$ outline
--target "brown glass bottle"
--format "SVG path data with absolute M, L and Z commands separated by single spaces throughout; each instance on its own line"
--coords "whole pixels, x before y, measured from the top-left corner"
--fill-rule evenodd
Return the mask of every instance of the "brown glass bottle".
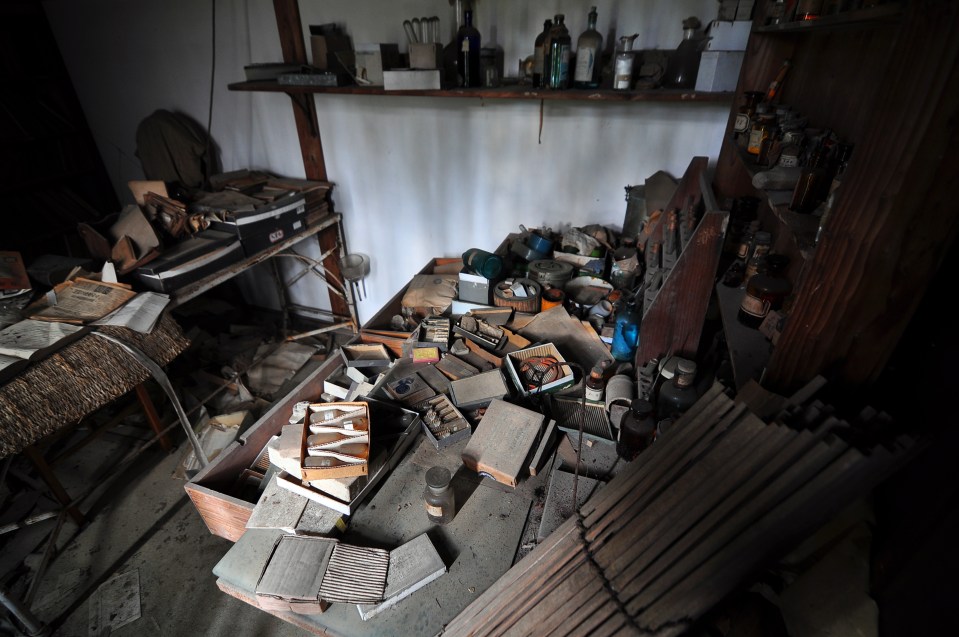
M 785 299 L 792 291 L 792 285 L 784 273 L 790 261 L 787 256 L 778 254 L 769 254 L 766 259 L 766 271 L 757 274 L 748 280 L 745 294 L 738 313 L 738 320 L 743 324 L 757 329 L 771 310 L 777 310 L 781 308 Z
M 617 455 L 628 462 L 636 458 L 640 453 L 651 445 L 655 437 L 656 429 L 656 422 L 653 412 L 653 406 L 649 401 L 642 399 L 637 399 L 632 401 L 629 412 L 624 415 L 621 423 L 619 440 L 616 446 Z
M 795 212 L 806 214 L 813 212 L 821 199 L 821 194 L 826 176 L 826 172 L 823 160 L 823 152 L 820 145 L 811 152 L 807 164 L 803 169 L 795 188 L 789 208 Z
M 684 359 L 678 362 L 673 378 L 660 388 L 657 400 L 657 412 L 660 419 L 672 417 L 677 418 L 687 411 L 699 398 L 695 383 L 697 367 L 695 362 Z

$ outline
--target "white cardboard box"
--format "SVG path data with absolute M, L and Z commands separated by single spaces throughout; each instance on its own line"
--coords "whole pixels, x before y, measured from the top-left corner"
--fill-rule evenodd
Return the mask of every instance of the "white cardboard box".
M 705 46 L 707 51 L 745 51 L 752 25 L 750 20 L 724 21 L 716 20 L 710 23 L 708 34 L 710 38 Z
M 408 69 L 392 70 L 383 72 L 384 86 L 385 90 L 437 90 L 441 89 L 440 71 L 437 69 L 428 70 Z
M 695 91 L 715 92 L 732 91 L 736 89 L 741 67 L 744 59 L 744 51 L 703 51 L 695 87 Z

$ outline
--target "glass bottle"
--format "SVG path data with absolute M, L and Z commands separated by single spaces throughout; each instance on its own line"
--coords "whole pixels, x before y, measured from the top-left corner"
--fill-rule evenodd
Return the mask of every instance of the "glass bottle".
M 821 16 L 823 4 L 823 0 L 798 0 L 795 17 L 796 21 L 818 20 Z
M 608 361 L 603 361 L 594 365 L 585 381 L 585 399 L 592 401 L 601 401 L 604 399 L 605 385 L 605 372 L 608 365 Z
M 758 273 L 749 280 L 738 314 L 738 320 L 749 327 L 758 328 L 771 310 L 777 310 L 781 308 L 785 299 L 792 292 L 792 284 L 784 274 L 790 260 L 786 255 L 772 254 L 766 257 L 766 272 Z
M 629 36 L 621 36 L 619 40 L 620 44 L 614 56 L 612 89 L 617 90 L 631 90 L 633 83 L 633 73 L 635 62 L 635 52 L 632 48 L 635 40 L 639 34 L 634 34 Z
M 694 88 L 696 81 L 704 42 L 704 38 L 696 33 L 702 23 L 694 16 L 683 20 L 683 38 L 676 50 L 669 57 L 663 80 L 663 86 L 670 88 Z
M 473 272 L 488 279 L 494 279 L 500 274 L 503 264 L 502 258 L 498 255 L 476 248 L 472 248 L 463 253 L 462 258 L 464 266 Z
M 601 66 L 600 61 L 602 53 L 602 35 L 596 30 L 597 16 L 596 6 L 592 6 L 588 16 L 588 27 L 579 37 L 577 42 L 576 63 L 573 79 L 573 86 L 577 88 L 595 88 L 599 86 L 599 79 Z
M 454 495 L 450 485 L 452 475 L 446 467 L 434 466 L 426 472 L 426 488 L 424 494 L 425 503 L 428 519 L 432 522 L 438 524 L 446 524 L 453 520 L 455 512 L 455 504 Z
M 613 341 L 611 347 L 612 356 L 619 361 L 627 361 L 632 362 L 635 356 L 639 341 L 640 325 L 642 317 L 642 307 L 633 296 L 625 302 L 616 313 Z
M 759 155 L 762 143 L 766 139 L 771 135 L 776 121 L 776 116 L 768 111 L 768 107 L 761 103 L 757 109 L 757 116 L 751 127 L 747 146 L 746 148 L 747 152 L 753 155 Z
M 760 91 L 746 91 L 743 95 L 743 103 L 739 108 L 738 112 L 734 121 L 734 135 L 739 145 L 744 148 L 748 141 L 749 133 L 755 113 L 756 106 L 761 102 L 764 93 Z
M 569 87 L 569 62 L 571 47 L 571 38 L 565 23 L 565 14 L 556 14 L 557 21 L 554 25 L 550 34 L 549 47 L 548 87 L 552 89 L 565 89 Z
M 551 43 L 552 38 L 559 21 L 560 14 L 555 14 L 550 27 L 544 38 L 544 61 L 543 72 L 541 82 L 541 88 L 550 88 L 550 74 L 552 66 Z
M 815 239 L 815 243 L 818 245 L 823 230 L 831 210 L 835 204 L 835 200 L 854 147 L 852 143 L 839 143 L 837 147 L 835 155 L 835 168 L 820 218 Z
M 544 65 L 545 54 L 544 49 L 545 42 L 551 29 L 553 24 L 552 20 L 548 19 L 544 21 L 544 29 L 536 38 L 534 44 L 534 59 L 532 80 L 534 89 L 543 87 Z
M 699 398 L 695 385 L 695 377 L 697 369 L 695 362 L 683 359 L 678 362 L 674 376 L 660 388 L 657 400 L 657 412 L 660 419 L 671 417 L 675 418 L 686 412 Z
M 461 86 L 468 87 L 479 87 L 483 84 L 480 69 L 480 57 L 481 37 L 479 31 L 472 25 L 473 15 L 472 9 L 466 9 L 464 13 L 464 23 L 460 28 L 457 34 L 458 53 L 457 64 L 457 69 L 461 82 Z
M 634 399 L 631 404 L 629 411 L 624 415 L 620 426 L 619 439 L 616 446 L 617 455 L 628 462 L 634 460 L 640 453 L 651 445 L 655 438 L 656 430 L 656 421 L 653 414 L 653 406 L 649 401 L 642 399 Z
M 812 149 L 806 166 L 804 166 L 794 190 L 789 209 L 802 214 L 809 214 L 815 209 L 820 200 L 819 196 L 826 173 L 823 163 L 823 150 L 821 144 Z

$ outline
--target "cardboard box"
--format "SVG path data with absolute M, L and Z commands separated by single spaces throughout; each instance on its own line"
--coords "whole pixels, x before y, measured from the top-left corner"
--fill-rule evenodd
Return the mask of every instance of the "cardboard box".
M 324 70 L 339 72 L 345 71 L 336 55 L 338 53 L 352 53 L 352 46 L 348 36 L 340 33 L 334 34 L 312 34 L 310 40 L 312 59 L 312 66 Z M 318 27 L 311 26 L 311 32 Z
M 745 53 L 741 51 L 703 51 L 695 87 L 696 91 L 714 92 L 735 91 Z
M 428 43 L 411 43 L 409 46 L 409 68 L 415 70 L 429 70 L 442 68 L 442 45 L 434 42 Z
M 384 85 L 384 71 L 400 67 L 399 49 L 397 44 L 385 43 L 368 43 L 357 45 L 354 55 L 355 59 L 355 77 L 369 81 L 370 85 L 379 86 Z
M 301 218 L 294 218 L 286 220 L 277 219 L 270 230 L 262 234 L 245 237 L 241 241 L 245 256 L 251 257 L 271 247 L 277 243 L 281 243 L 300 233 L 306 228 L 305 221 Z
M 388 367 L 391 362 L 391 357 L 385 346 L 381 344 L 348 344 L 340 347 L 340 354 L 346 367 Z
M 426 436 L 436 449 L 442 449 L 462 440 L 468 439 L 471 435 L 472 431 L 470 424 L 450 400 L 445 395 L 441 394 L 414 406 L 414 409 L 422 415 L 422 428 Z
M 482 276 L 464 271 L 459 272 L 458 299 L 464 302 L 480 304 L 486 306 L 491 306 L 491 299 L 492 281 Z
M 752 25 L 751 21 L 746 20 L 728 21 L 715 20 L 711 22 L 708 31 L 709 39 L 706 44 L 706 50 L 717 51 L 745 51 Z
M 553 343 L 547 343 L 506 354 L 504 365 L 515 386 L 522 396 L 558 390 L 573 383 L 574 377 L 572 368 L 567 365 L 563 365 L 566 361 Z M 537 382 L 531 387 L 522 371 L 524 362 L 537 357 L 552 357 L 560 364 L 551 371 L 544 369 L 540 371 L 552 378 L 541 383 Z
M 368 474 L 369 465 L 371 428 L 369 407 L 366 402 L 338 402 L 334 403 L 312 403 L 309 408 L 307 422 L 303 430 L 300 459 L 302 481 L 308 481 L 364 475 Z M 310 452 L 310 436 L 328 434 L 335 438 L 327 443 L 322 443 L 319 451 Z M 343 444 L 354 445 L 363 445 L 361 450 L 349 453 L 340 450 Z M 359 463 L 346 460 L 342 456 L 360 458 Z M 365 436 L 359 435 L 351 435 L 352 432 L 365 432 Z M 324 461 L 328 462 L 329 466 L 323 466 Z M 324 431 L 316 431 L 320 427 Z
M 506 398 L 509 394 L 509 390 L 499 369 L 495 369 L 479 374 L 450 382 L 450 396 L 454 404 L 461 409 L 471 410 L 486 407 L 494 400 Z
M 136 269 L 136 275 L 142 284 L 150 290 L 169 293 L 221 270 L 240 261 L 244 258 L 243 248 L 234 235 L 212 230 L 205 230 L 188 239 L 182 241 L 145 265 Z
M 256 208 L 250 211 L 220 213 L 223 219 L 211 221 L 210 229 L 219 231 L 232 233 L 240 239 L 244 239 L 269 233 L 282 225 L 284 226 L 298 220 L 305 222 L 306 210 L 305 194 L 293 192 L 282 196 L 270 203 Z
M 386 70 L 382 72 L 384 89 L 388 91 L 395 90 L 441 90 L 441 70 L 426 70 L 404 69 L 401 70 Z

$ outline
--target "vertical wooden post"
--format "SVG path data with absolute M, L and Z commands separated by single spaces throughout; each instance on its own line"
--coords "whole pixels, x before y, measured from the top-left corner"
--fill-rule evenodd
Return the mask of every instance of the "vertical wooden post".
M 67 509 L 68 514 L 75 520 L 78 525 L 83 526 L 86 521 L 85 517 L 76 505 L 71 505 L 72 500 L 68 493 L 62 485 L 44 458 L 42 453 L 34 446 L 30 445 L 24 449 L 24 453 L 36 468 L 56 499 Z
M 291 103 L 304 164 L 306 178 L 314 180 L 328 181 L 316 112 L 315 99 L 311 93 L 300 95 L 300 102 L 296 102 L 297 97 L 291 94 Z M 308 62 L 304 41 L 300 14 L 297 0 L 274 0 L 274 8 L 284 62 L 289 63 L 304 64 Z M 331 227 L 321 231 L 317 236 L 322 250 L 334 244 L 338 237 L 336 227 Z M 330 295 L 331 311 L 344 316 L 354 316 L 345 300 L 335 295 Z M 338 255 L 334 253 L 323 260 L 323 267 L 342 281 L 342 276 L 339 265 Z

